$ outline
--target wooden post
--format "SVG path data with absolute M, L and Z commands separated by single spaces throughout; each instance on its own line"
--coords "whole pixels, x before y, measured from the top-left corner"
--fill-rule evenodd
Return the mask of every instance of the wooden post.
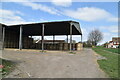
M 72 51 L 72 24 L 70 22 L 70 51 Z
M 22 26 L 20 26 L 20 30 L 19 39 L 19 50 L 22 50 Z
M 44 24 L 42 24 L 42 53 L 44 50 Z

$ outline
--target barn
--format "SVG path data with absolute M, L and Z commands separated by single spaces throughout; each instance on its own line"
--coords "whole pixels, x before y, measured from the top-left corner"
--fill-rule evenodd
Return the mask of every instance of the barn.
M 79 22 L 73 21 L 53 21 L 55 22 L 50 22 L 34 23 L 26 24 L 12 25 L 8 26 L 3 24 L 0 24 L 2 26 L 0 26 L 2 30 L 2 40 L 3 44 L 2 48 L 4 49 L 5 48 L 9 48 L 22 50 L 23 49 L 39 49 L 43 51 L 44 50 L 71 50 L 69 51 L 74 50 L 81 50 L 82 48 L 82 31 L 81 31 Z M 78 43 L 73 43 L 72 39 L 72 35 L 80 35 L 80 42 Z M 55 36 L 59 36 L 60 35 L 66 35 L 67 41 L 61 40 L 55 40 Z M 38 42 L 35 42 L 32 36 L 41 36 L 41 40 L 37 41 Z M 44 40 L 44 36 L 53 36 L 53 40 Z M 70 36 L 70 41 L 68 41 L 68 36 Z

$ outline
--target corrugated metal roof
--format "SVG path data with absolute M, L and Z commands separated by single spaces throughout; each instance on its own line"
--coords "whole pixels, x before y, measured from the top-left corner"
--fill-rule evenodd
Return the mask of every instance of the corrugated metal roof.
M 82 35 L 82 32 L 81 31 L 79 22 L 73 21 L 55 21 L 53 22 L 48 22 L 34 23 L 24 24 L 15 25 L 7 26 L 8 30 L 10 28 L 14 30 L 19 32 L 19 27 L 22 25 L 23 27 L 23 33 L 24 35 L 35 36 L 41 35 L 42 31 L 42 24 L 46 25 L 45 26 L 45 35 L 69 35 L 70 33 L 70 25 L 71 23 L 73 28 L 72 31 L 73 32 L 72 35 Z

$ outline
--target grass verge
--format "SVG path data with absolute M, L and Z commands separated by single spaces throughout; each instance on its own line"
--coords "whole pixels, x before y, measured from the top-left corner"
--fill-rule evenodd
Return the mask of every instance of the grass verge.
M 111 51 L 109 52 L 120 54 L 120 49 L 118 48 L 105 48 L 101 46 L 96 47 L 104 50 L 109 51 Z
M 76 52 L 69 52 L 69 54 L 76 54 Z
M 7 75 L 12 71 L 13 71 L 14 67 L 15 69 L 15 64 L 12 62 L 7 60 L 1 59 L 0 60 L 2 60 L 2 64 L 0 64 L 4 66 L 3 67 L 0 71 L 0 73 L 1 73 L 3 78 Z
M 94 51 L 99 54 L 107 58 L 107 60 L 98 60 L 98 63 L 101 69 L 105 71 L 109 76 L 109 77 L 114 78 L 118 78 L 119 74 L 118 69 L 119 64 L 118 66 L 118 56 L 120 57 L 120 55 L 118 55 L 112 53 L 104 51 L 104 49 L 99 47 L 95 47 L 97 48 L 93 48 Z

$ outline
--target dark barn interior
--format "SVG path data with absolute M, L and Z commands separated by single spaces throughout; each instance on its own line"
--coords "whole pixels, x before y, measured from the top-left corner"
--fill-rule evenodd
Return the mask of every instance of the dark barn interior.
M 82 34 L 79 23 L 74 21 L 60 21 L 56 22 L 49 22 L 39 23 L 23 24 L 7 26 L 2 24 L 1 23 L 2 27 L 3 33 L 2 31 L 3 39 L 3 48 L 16 48 L 21 50 L 22 49 L 32 49 L 49 50 L 76 50 L 74 49 L 78 50 L 80 50 L 78 49 L 82 47 L 82 44 L 80 43 L 72 43 L 72 35 L 81 35 L 81 39 L 80 39 L 82 43 Z M 59 36 L 57 35 L 66 35 L 67 37 L 67 41 L 63 40 L 55 40 L 55 36 Z M 34 40 L 32 37 L 33 36 L 41 36 L 41 40 L 40 40 L 36 42 Z M 44 40 L 44 36 L 53 36 L 53 40 Z M 68 44 L 68 35 L 70 35 L 70 41 Z

